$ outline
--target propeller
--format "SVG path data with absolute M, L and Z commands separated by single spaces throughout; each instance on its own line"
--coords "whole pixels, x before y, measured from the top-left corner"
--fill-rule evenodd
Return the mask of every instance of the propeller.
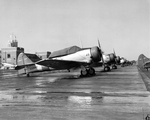
M 98 38 L 98 45 L 99 49 L 101 49 L 102 58 L 102 62 L 105 67 L 105 65 L 103 55 L 103 50 L 102 52 L 101 46 Z
M 116 57 L 116 54 L 114 48 L 113 49 L 114 54 Z
M 114 48 L 113 49 L 114 56 L 115 58 L 115 62 L 117 62 L 117 58 Z
M 115 56 L 115 60 L 117 64 L 120 63 L 120 57 L 118 55 L 117 57 L 114 49 L 113 50 Z

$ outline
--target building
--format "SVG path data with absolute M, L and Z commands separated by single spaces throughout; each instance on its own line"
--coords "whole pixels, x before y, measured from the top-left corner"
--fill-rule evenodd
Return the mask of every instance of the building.
M 13 33 L 11 36 L 10 34 L 10 39 L 11 39 L 8 44 L 8 47 L 18 47 L 18 42 L 16 37 Z
M 24 48 L 18 47 L 9 47 L 7 48 L 2 48 L 1 51 L 1 63 L 7 63 L 15 65 L 17 64 L 17 59 L 18 55 L 22 52 L 24 52 Z
M 18 64 L 17 63 L 17 61 L 19 54 L 23 52 L 24 53 L 24 48 L 20 47 L 18 47 L 18 41 L 16 40 L 16 36 L 12 34 L 11 36 L 10 34 L 10 39 L 11 39 L 8 44 L 8 47 L 4 48 L 1 48 L 0 55 L 0 63 L 6 63 L 14 65 Z M 37 52 L 34 54 L 25 53 L 33 62 L 35 62 L 41 59 L 45 59 L 48 58 L 51 53 L 52 52 L 48 52 L 49 51 L 45 52 Z M 0 64 L 0 68 L 1 66 L 3 64 Z
M 11 39 L 8 44 L 8 47 L 4 48 L 1 48 L 1 63 L 7 63 L 15 65 L 17 64 L 17 59 L 18 55 L 22 52 L 24 52 L 24 48 L 18 47 L 18 41 L 16 40 L 16 36 L 14 36 L 13 33 L 10 37 Z

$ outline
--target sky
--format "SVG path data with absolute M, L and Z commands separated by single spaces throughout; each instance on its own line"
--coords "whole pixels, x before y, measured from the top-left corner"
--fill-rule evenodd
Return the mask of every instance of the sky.
M 99 39 L 104 53 L 112 53 L 114 48 L 116 54 L 129 60 L 137 60 L 139 55 L 142 53 L 148 57 L 150 57 L 150 0 L 0 0 L 0 48 L 4 48 L 8 46 L 8 41 L 11 40 L 11 34 L 15 35 L 18 41 L 19 47 L 23 47 L 27 53 L 43 52 L 48 51 L 52 52 L 58 50 L 75 45 L 81 47 L 89 47 L 98 46 L 97 40 Z

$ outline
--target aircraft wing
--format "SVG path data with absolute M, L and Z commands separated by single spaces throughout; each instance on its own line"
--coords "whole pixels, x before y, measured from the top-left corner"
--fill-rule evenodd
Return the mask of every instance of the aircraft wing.
M 57 69 L 66 69 L 77 68 L 81 66 L 81 65 L 85 65 L 89 64 L 86 62 L 74 61 L 64 60 L 49 59 L 45 60 L 41 60 L 37 62 L 36 63 L 36 64 L 45 66 Z

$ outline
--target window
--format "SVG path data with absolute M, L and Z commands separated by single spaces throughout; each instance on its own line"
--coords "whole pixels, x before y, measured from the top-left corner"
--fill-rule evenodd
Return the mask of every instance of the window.
M 9 54 L 7 54 L 7 58 L 10 58 L 12 56 Z

